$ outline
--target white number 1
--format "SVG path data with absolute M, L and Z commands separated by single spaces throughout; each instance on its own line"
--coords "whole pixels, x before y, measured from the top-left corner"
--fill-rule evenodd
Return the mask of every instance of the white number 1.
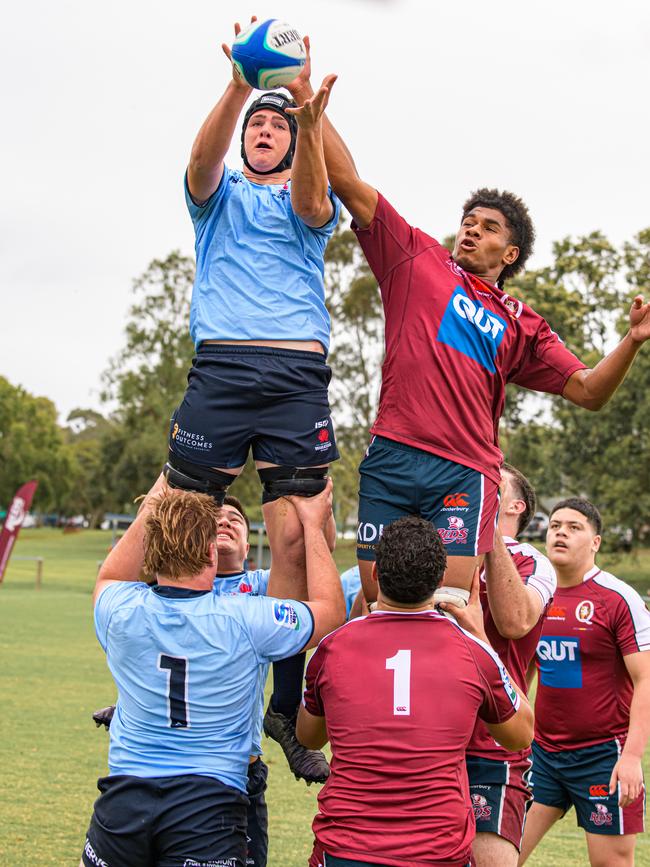
M 393 696 L 393 715 L 410 715 L 410 683 L 411 661 L 411 650 L 400 650 L 392 657 L 386 659 L 385 669 L 394 671 L 393 685 L 394 689 Z

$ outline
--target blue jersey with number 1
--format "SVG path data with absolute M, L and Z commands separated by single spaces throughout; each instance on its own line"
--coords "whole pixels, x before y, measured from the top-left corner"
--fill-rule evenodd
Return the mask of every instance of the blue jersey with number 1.
M 109 766 L 111 776 L 123 774 L 144 777 L 163 777 L 190 774 L 210 776 L 245 792 L 251 741 L 260 666 L 302 651 L 314 631 L 311 612 L 303 603 L 260 597 L 222 597 L 213 593 L 166 587 L 151 588 L 143 583 L 117 582 L 104 589 L 95 606 L 95 629 L 118 690 L 118 700 L 110 731 Z

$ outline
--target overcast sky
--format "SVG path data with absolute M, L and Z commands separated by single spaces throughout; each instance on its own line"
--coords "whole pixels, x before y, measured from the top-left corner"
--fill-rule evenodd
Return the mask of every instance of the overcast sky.
M 231 41 L 233 20 L 279 17 L 311 36 L 314 84 L 330 71 L 338 73 L 329 113 L 351 148 L 362 176 L 380 189 L 411 222 L 438 236 L 454 230 L 467 191 L 485 185 L 509 188 L 527 200 L 538 229 L 535 266 L 549 261 L 552 240 L 601 228 L 617 244 L 650 225 L 650 4 L 644 0 L 530 0 L 523 2 L 464 0 L 326 0 L 259 2 L 254 6 L 203 0 L 114 0 L 100 4 L 94 0 L 25 1 L 4 14 L 0 59 L 2 143 L 0 212 L 1 374 L 33 393 L 53 399 L 63 419 L 74 406 L 98 406 L 99 376 L 121 346 L 133 279 L 154 259 L 176 249 L 193 253 L 193 232 L 182 194 L 182 177 L 194 135 L 228 81 L 229 69 L 219 44 Z M 238 146 L 231 149 L 229 164 L 239 165 Z

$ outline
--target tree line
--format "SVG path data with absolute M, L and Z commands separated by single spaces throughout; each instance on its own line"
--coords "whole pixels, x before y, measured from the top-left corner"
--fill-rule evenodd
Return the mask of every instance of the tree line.
M 174 251 L 164 259 L 154 260 L 135 282 L 122 347 L 102 377 L 101 398 L 105 412 L 82 408 L 72 410 L 64 425 L 58 424 L 56 406 L 45 397 L 35 397 L 0 376 L 0 507 L 6 507 L 17 486 L 31 477 L 40 481 L 33 509 L 69 515 L 83 513 L 96 525 L 106 511 L 134 511 L 133 498 L 146 491 L 166 459 L 169 419 L 184 393 L 193 352 L 188 329 L 194 262 Z M 508 460 L 527 474 L 543 498 L 582 493 L 597 502 L 610 526 L 631 527 L 639 539 L 650 522 L 650 352 L 643 347 L 632 370 L 608 406 L 595 415 L 553 396 L 535 396 L 511 384 L 500 432 L 502 447 Z M 341 459 L 333 467 L 338 525 L 355 518 L 358 484 L 357 468 L 367 444 L 377 405 L 383 349 L 383 315 L 378 288 L 352 232 L 340 223 L 326 252 L 326 292 L 332 320 L 331 401 Z M 637 292 L 650 291 L 650 227 L 617 248 L 601 232 L 555 242 L 550 265 L 520 274 L 508 284 L 507 291 L 536 309 L 567 344 L 588 365 L 594 364 L 626 327 L 630 301 Z M 256 518 L 261 517 L 259 484 L 251 462 L 232 488 Z

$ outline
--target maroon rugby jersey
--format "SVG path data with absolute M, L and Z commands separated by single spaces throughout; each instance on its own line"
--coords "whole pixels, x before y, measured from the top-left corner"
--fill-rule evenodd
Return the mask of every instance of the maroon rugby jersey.
M 568 588 L 558 587 L 538 644 L 536 662 L 539 676 L 535 707 L 535 740 L 546 751 L 573 750 L 627 735 L 633 686 L 622 657 L 641 651 L 650 651 L 650 614 L 636 590 L 612 575 L 595 567 L 585 575 L 582 584 Z
M 585 367 L 563 344 L 541 316 L 495 286 L 463 271 L 436 240 L 408 224 L 380 194 L 374 218 L 366 230 L 353 226 L 367 260 L 380 286 L 385 315 L 385 352 L 379 410 L 371 432 L 428 451 L 477 470 L 499 483 L 502 455 L 498 445 L 498 426 L 505 399 L 505 386 L 509 381 L 542 392 L 561 393 L 570 375 Z
M 484 568 L 481 573 L 480 599 L 483 610 L 485 631 L 493 648 L 498 654 L 512 678 L 523 692 L 527 693 L 526 673 L 534 657 L 547 609 L 556 589 L 556 578 L 555 571 L 548 558 L 528 543 L 520 543 L 510 537 L 504 537 L 504 542 L 524 583 L 538 592 L 543 606 L 542 613 L 537 623 L 526 635 L 514 640 L 503 638 L 496 628 L 489 606 Z M 519 752 L 511 752 L 498 745 L 491 736 L 485 724 L 478 719 L 466 753 L 496 760 L 516 760 L 530 755 L 530 748 Z
M 350 622 L 323 639 L 309 663 L 304 704 L 311 714 L 325 717 L 332 750 L 331 775 L 318 797 L 319 809 L 312 826 L 317 840 L 327 853 L 344 858 L 371 861 L 380 852 L 382 863 L 404 867 L 467 864 L 475 829 L 464 759 L 466 748 L 477 714 L 490 723 L 506 722 L 516 711 L 520 700 L 496 654 L 449 619 L 434 612 L 392 613 L 379 611 Z

